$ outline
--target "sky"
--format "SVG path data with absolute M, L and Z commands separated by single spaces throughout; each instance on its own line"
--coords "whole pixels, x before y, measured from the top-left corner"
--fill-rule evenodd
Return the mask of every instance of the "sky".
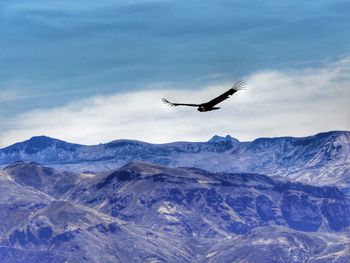
M 209 140 L 214 134 L 224 135 L 228 134 L 243 141 L 261 137 L 290 136 L 304 136 L 331 130 L 350 130 L 350 26 L 350 2 L 337 0 L 281 1 L 239 0 L 197 1 L 141 0 L 115 1 L 1 0 L 0 8 L 0 148 L 37 135 L 44 135 L 81 144 L 96 144 L 124 138 L 159 143 L 182 140 L 199 141 Z M 247 82 L 247 89 L 239 92 L 221 104 L 222 109 L 202 114 L 191 108 L 169 108 L 161 103 L 162 96 L 174 101 L 199 103 L 207 101 L 230 88 L 238 79 Z

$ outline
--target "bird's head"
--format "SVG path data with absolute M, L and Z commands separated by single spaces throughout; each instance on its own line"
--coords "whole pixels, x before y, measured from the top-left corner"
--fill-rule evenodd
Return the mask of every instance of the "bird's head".
M 205 110 L 206 109 L 202 106 L 200 106 L 200 108 L 199 106 L 197 110 L 201 112 L 204 112 Z

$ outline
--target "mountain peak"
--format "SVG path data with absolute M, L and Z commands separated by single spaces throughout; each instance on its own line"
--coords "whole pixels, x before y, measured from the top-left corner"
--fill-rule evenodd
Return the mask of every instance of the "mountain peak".
M 50 146 L 54 144 L 54 142 L 64 142 L 57 139 L 52 138 L 42 135 L 40 136 L 34 136 L 27 140 L 20 142 L 14 144 L 3 148 L 4 150 L 14 148 L 33 147 L 45 148 Z
M 40 146 L 44 146 L 51 145 L 56 141 L 60 141 L 59 140 L 49 137 L 43 135 L 41 136 L 34 136 L 32 137 L 27 141 L 28 143 Z
M 350 135 L 350 131 L 342 130 L 332 130 L 334 131 L 321 132 L 315 135 L 316 136 L 320 136 L 325 135 L 323 136 L 330 135 Z
M 331 138 L 343 141 L 344 142 L 349 142 L 350 138 L 350 131 L 328 131 L 330 132 L 325 132 L 319 133 L 315 135 L 314 136 L 314 137 L 319 138 Z
M 34 136 L 29 139 L 30 140 L 55 140 L 55 139 L 44 135 L 40 135 L 38 136 Z
M 40 163 L 44 163 L 40 159 L 34 158 L 28 158 L 28 156 L 35 155 L 42 153 L 42 156 L 49 157 L 51 156 L 54 159 L 56 159 L 58 154 L 57 150 L 72 151 L 80 145 L 72 144 L 67 142 L 42 135 L 43 136 L 35 136 L 25 141 L 19 142 L 1 149 L 3 153 L 10 156 L 11 163 L 22 160 L 29 161 L 37 161 Z
M 234 143 L 240 142 L 235 138 L 231 137 L 230 135 L 226 135 L 225 137 L 217 135 L 215 135 L 207 142 L 216 142 L 214 143 L 221 142 L 236 142 Z

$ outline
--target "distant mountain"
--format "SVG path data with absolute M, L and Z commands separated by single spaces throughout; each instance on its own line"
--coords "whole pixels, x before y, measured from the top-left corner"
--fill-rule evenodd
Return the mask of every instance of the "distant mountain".
M 17 143 L 5 148 L 0 150 L 0 154 L 1 164 L 8 164 L 19 161 L 35 161 L 43 163 L 56 163 L 67 162 L 68 160 L 72 160 L 76 158 L 73 155 L 76 151 L 82 147 L 81 145 L 73 144 L 65 142 L 60 140 L 54 139 L 44 136 L 37 136 L 30 139 L 26 141 Z
M 240 173 L 214 173 L 196 168 L 172 168 L 139 162 L 131 162 L 117 170 L 103 174 L 77 174 L 73 176 L 74 180 L 64 180 L 60 183 L 61 187 L 45 187 L 41 184 L 32 184 L 32 176 L 48 185 L 55 182 L 61 172 L 33 163 L 21 163 L 2 169 L 0 176 L 1 231 L 0 248 L 0 262 L 7 262 L 92 262 L 273 262 L 346 262 L 350 260 L 350 198 L 335 187 L 318 187 L 274 179 L 260 174 Z
M 111 171 L 120 167 L 132 160 L 136 160 L 173 167 L 195 167 L 214 172 L 245 172 L 266 174 L 270 176 L 283 176 L 293 180 L 319 185 L 335 185 L 345 188 L 350 187 L 350 131 L 333 131 L 306 137 L 297 138 L 291 137 L 269 138 L 260 138 L 250 142 L 240 142 L 230 136 L 223 137 L 215 136 L 207 142 L 177 142 L 165 144 L 153 144 L 130 140 L 119 140 L 104 144 L 92 146 L 87 146 L 68 143 L 43 136 L 30 138 L 30 140 L 15 144 L 0 150 L 0 164 L 4 165 L 19 161 L 32 161 L 55 167 L 62 170 L 81 171 L 89 170 L 94 172 Z

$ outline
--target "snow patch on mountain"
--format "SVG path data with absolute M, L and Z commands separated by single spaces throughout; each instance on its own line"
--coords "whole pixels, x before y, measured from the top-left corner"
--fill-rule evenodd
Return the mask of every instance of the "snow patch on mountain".
M 87 173 L 91 171 L 95 173 L 112 171 L 133 160 L 143 161 L 164 166 L 175 167 L 197 167 L 213 172 L 240 172 L 259 173 L 279 177 L 286 177 L 292 180 L 319 185 L 336 185 L 343 188 L 350 187 L 350 131 L 333 131 L 300 138 L 291 137 L 269 138 L 259 138 L 250 142 L 240 142 L 230 136 L 222 137 L 216 135 L 207 142 L 178 142 L 163 144 L 153 144 L 132 140 L 117 140 L 109 143 L 92 146 L 77 145 L 46 137 L 34 137 L 27 141 L 10 146 L 0 150 L 0 164 L 10 164 L 19 160 L 33 161 L 53 167 L 59 170 L 68 170 L 76 172 Z

